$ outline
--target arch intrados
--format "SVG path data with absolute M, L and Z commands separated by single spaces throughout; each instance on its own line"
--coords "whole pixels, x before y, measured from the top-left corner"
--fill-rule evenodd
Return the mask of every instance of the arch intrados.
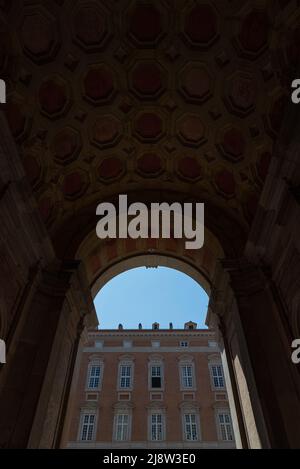
M 118 275 L 124 272 L 135 268 L 142 267 L 152 268 L 161 267 L 167 267 L 181 272 L 187 275 L 197 282 L 205 291 L 209 296 L 211 289 L 211 282 L 207 275 L 199 268 L 197 268 L 186 261 L 175 256 L 161 253 L 150 254 L 142 253 L 139 255 L 134 255 L 122 260 L 120 260 L 103 271 L 100 274 L 94 281 L 91 286 L 92 297 L 94 298 L 108 282 Z

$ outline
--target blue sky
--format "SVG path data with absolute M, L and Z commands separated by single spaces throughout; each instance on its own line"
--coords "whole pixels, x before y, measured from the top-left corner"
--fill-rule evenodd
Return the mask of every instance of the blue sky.
M 169 328 L 169 322 L 173 323 L 173 328 L 182 328 L 185 322 L 191 320 L 197 323 L 199 327 L 205 327 L 204 323 L 208 304 L 208 297 L 204 290 L 191 278 L 185 274 L 173 269 L 162 267 L 146 269 L 145 266 L 129 270 L 115 277 L 102 288 L 95 299 L 95 305 L 101 328 L 106 329 L 117 328 L 118 324 L 122 323 L 124 328 L 131 328 L 136 329 L 140 321 L 144 328 L 151 328 L 152 323 L 156 321 L 160 323 L 160 328 Z

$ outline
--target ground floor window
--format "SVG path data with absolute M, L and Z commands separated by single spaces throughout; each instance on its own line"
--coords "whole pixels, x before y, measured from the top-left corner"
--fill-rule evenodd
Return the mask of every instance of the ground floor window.
M 185 439 L 189 441 L 197 441 L 198 439 L 198 434 L 197 415 L 194 413 L 185 413 L 184 416 L 184 427 Z
M 128 441 L 129 439 L 129 416 L 126 412 L 122 414 L 117 414 L 115 417 L 115 440 L 118 441 Z
M 82 414 L 81 423 L 81 428 L 80 437 L 81 441 L 90 441 L 94 439 L 94 434 L 96 417 L 94 413 L 84 413 Z
M 150 436 L 152 441 L 162 441 L 164 438 L 164 415 L 161 413 L 152 413 L 150 417 L 150 423 L 151 435 Z
M 220 432 L 221 439 L 224 441 L 233 441 L 234 439 L 232 426 L 231 419 L 229 411 L 219 411 L 218 414 L 218 420 Z

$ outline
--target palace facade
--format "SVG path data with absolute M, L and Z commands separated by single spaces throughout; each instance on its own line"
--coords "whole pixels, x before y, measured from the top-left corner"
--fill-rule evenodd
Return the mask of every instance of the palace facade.
M 214 332 L 204 329 L 197 329 L 195 323 L 188 321 L 183 329 L 159 329 L 159 323 L 154 323 L 151 329 L 126 330 L 120 325 L 118 330 L 98 330 L 89 332 L 87 343 L 79 353 L 71 393 L 70 404 L 66 424 L 63 446 L 70 448 L 235 448 L 234 437 L 220 352 Z

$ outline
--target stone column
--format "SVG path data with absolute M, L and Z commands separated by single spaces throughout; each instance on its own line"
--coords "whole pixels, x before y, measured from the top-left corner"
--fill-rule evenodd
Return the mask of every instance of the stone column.
M 78 262 L 65 263 L 59 267 L 40 271 L 38 281 L 30 302 L 23 311 L 9 350 L 8 363 L 1 371 L 0 398 L 0 448 L 14 448 L 39 447 L 50 448 L 56 445 L 56 439 L 59 428 L 70 375 L 72 374 L 72 357 L 78 334 L 78 328 L 84 317 L 90 312 L 94 313 L 91 298 L 87 298 L 88 286 L 82 287 Z
M 300 444 L 300 380 L 295 366 L 291 360 L 291 345 L 284 321 L 284 313 L 274 293 L 274 286 L 267 270 L 249 263 L 244 260 L 222 260 L 223 267 L 230 277 L 230 284 L 234 293 L 238 310 L 238 318 L 243 331 L 236 336 L 241 338 L 242 333 L 245 338 L 245 343 L 253 372 L 254 382 L 244 381 L 249 390 L 255 422 L 261 438 L 262 446 L 269 446 L 265 438 L 260 414 L 261 410 L 270 448 L 299 448 Z M 256 391 L 259 399 L 259 405 L 255 402 L 256 398 Z M 230 327 L 225 316 L 223 322 Z M 241 368 L 243 363 L 238 363 Z

